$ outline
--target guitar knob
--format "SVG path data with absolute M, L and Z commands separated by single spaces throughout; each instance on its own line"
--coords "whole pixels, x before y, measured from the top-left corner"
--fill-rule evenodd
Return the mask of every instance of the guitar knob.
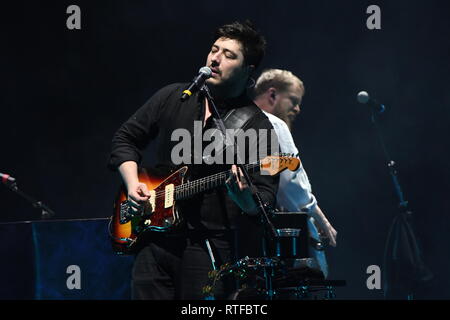
M 171 227 L 173 224 L 173 218 L 165 218 L 163 221 L 163 226 L 166 227 Z

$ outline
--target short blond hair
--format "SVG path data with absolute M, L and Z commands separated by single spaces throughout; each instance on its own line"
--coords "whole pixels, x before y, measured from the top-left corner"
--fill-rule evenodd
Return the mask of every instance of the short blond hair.
M 256 81 L 253 92 L 253 96 L 257 97 L 265 92 L 270 88 L 273 87 L 280 91 L 286 91 L 291 85 L 298 84 L 302 90 L 304 95 L 305 89 L 303 82 L 296 76 L 292 72 L 287 70 L 275 69 L 265 69 L 261 74 Z

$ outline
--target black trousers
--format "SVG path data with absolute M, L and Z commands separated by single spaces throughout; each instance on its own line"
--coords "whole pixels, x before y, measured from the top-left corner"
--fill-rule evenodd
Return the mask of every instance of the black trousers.
M 232 262 L 234 258 L 233 250 L 234 244 L 232 233 L 219 235 L 193 234 L 182 236 L 174 236 L 163 234 L 155 234 L 141 250 L 137 253 L 132 272 L 132 299 L 170 300 L 195 300 L 204 299 L 202 288 L 208 284 L 208 273 L 214 268 L 206 244 L 208 238 L 218 267 L 227 262 Z M 235 289 L 235 283 L 233 277 L 223 277 L 215 287 L 214 294 L 215 299 L 226 299 Z

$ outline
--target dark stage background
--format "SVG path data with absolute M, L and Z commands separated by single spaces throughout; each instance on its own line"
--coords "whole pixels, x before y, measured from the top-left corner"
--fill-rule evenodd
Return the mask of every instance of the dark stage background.
M 21 189 L 43 201 L 56 212 L 55 219 L 107 217 L 111 214 L 113 196 L 120 181 L 118 176 L 106 169 L 111 137 L 120 125 L 159 88 L 172 82 L 189 81 L 204 64 L 211 42 L 211 31 L 223 23 L 250 18 L 268 39 L 267 55 L 261 68 L 274 67 L 289 69 L 302 78 L 306 87 L 301 114 L 295 124 L 294 136 L 319 203 L 338 231 L 338 247 L 327 250 L 332 279 L 347 279 L 347 287 L 337 290 L 337 297 L 343 299 L 383 299 L 383 290 L 368 290 L 366 268 L 370 265 L 382 266 L 384 245 L 389 226 L 396 211 L 397 201 L 380 145 L 372 129 L 368 109 L 355 101 L 359 90 L 366 90 L 386 105 L 387 109 L 380 122 L 388 148 L 397 164 L 401 185 L 414 213 L 417 232 L 422 244 L 425 262 L 435 275 L 435 279 L 418 291 L 416 299 L 450 299 L 449 210 L 449 153 L 448 134 L 450 98 L 450 8 L 447 1 L 225 1 L 76 1 L 16 1 L 2 4 L 0 23 L 1 43 L 0 48 L 1 80 L 0 172 L 7 172 L 17 179 Z M 40 212 L 3 186 L 0 190 L 0 221 L 39 220 Z M 368 30 L 366 8 L 373 3 L 381 7 L 381 30 Z M 81 30 L 68 30 L 66 9 L 71 3 L 81 7 Z

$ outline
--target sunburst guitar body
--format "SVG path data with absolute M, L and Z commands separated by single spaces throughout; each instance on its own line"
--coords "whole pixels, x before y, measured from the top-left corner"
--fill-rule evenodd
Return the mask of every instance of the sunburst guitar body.
M 138 177 L 140 182 L 146 184 L 150 194 L 149 200 L 142 206 L 142 210 L 135 212 L 131 210 L 127 197 L 128 193 L 125 187 L 121 187 L 114 201 L 113 214 L 111 218 L 109 229 L 114 251 L 119 254 L 129 254 L 133 253 L 137 243 L 143 234 L 149 232 L 168 232 L 176 230 L 183 222 L 182 216 L 177 210 L 176 202 L 193 197 L 195 195 L 224 185 L 231 171 L 225 171 L 193 181 L 186 182 L 185 179 L 188 167 L 184 166 L 167 176 L 156 175 L 151 169 L 139 169 Z M 244 165 L 249 173 L 254 172 L 269 175 L 275 175 L 286 169 L 296 171 L 300 165 L 300 160 L 294 157 L 268 156 L 257 163 Z

